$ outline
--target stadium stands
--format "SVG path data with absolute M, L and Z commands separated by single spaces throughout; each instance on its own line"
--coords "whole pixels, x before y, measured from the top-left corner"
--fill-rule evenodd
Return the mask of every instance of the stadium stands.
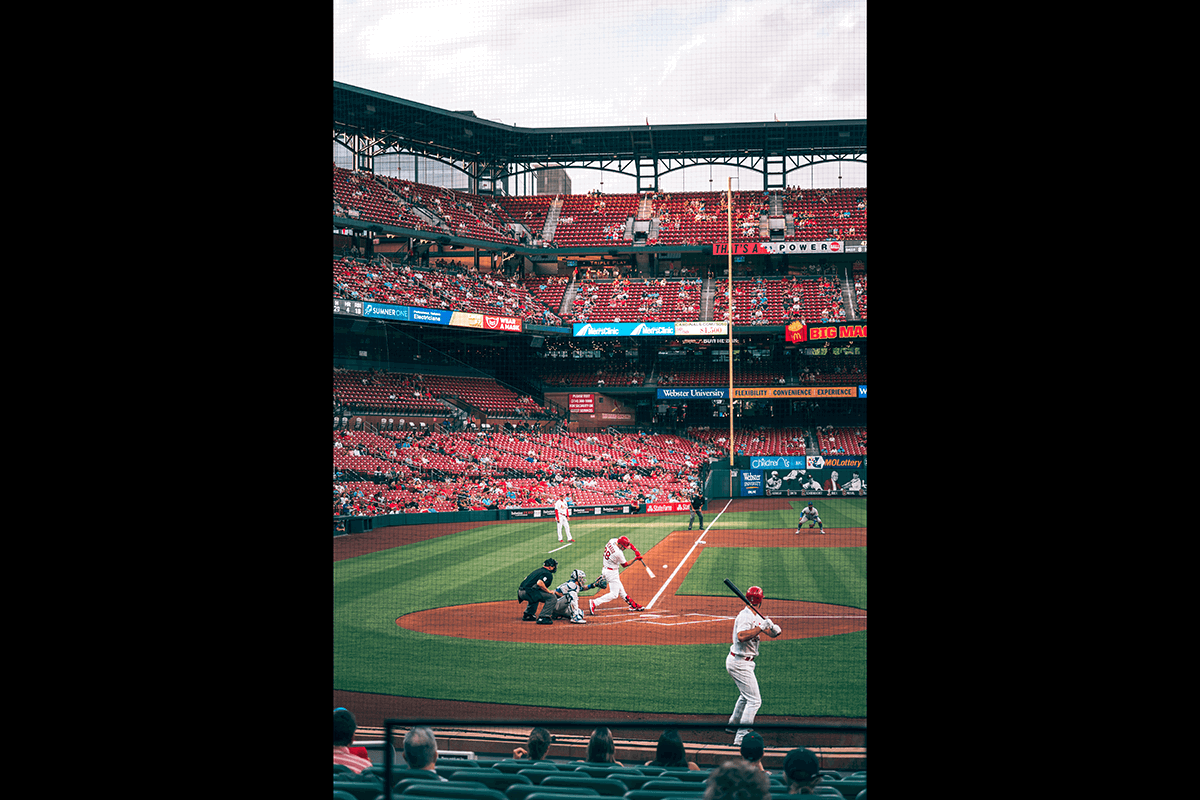
M 334 215 L 499 244 L 526 243 L 512 229 L 513 222 L 524 225 L 533 241 L 542 238 L 548 217 L 554 222 L 549 240 L 556 247 L 600 247 L 617 242 L 632 244 L 637 238 L 635 228 L 650 245 L 702 245 L 725 240 L 727 220 L 724 192 L 702 192 L 514 197 L 490 197 L 339 168 L 334 166 Z M 741 191 L 732 194 L 734 241 L 822 241 L 849 238 L 867 238 L 867 188 L 801 190 L 790 188 L 779 192 Z

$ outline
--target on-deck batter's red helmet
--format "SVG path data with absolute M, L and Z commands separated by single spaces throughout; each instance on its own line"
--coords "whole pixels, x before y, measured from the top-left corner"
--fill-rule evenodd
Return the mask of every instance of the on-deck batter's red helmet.
M 622 536 L 617 540 L 617 544 L 621 547 L 625 549 L 629 549 L 631 547 L 631 543 L 627 536 Z
M 751 586 L 746 592 L 746 596 L 747 598 L 753 606 L 759 606 L 764 598 L 764 594 L 762 588 L 757 586 Z

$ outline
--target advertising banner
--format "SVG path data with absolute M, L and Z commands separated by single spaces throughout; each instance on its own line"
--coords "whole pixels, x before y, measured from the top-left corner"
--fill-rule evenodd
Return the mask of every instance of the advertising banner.
M 480 329 L 493 330 L 522 333 L 522 320 L 518 318 L 482 314 L 470 312 L 454 311 L 368 302 L 350 301 L 334 299 L 334 313 L 349 314 L 366 317 Z
M 867 325 L 814 325 L 809 327 L 809 341 L 816 341 L 830 339 L 848 339 L 867 338 Z
M 840 241 L 786 241 L 784 242 L 767 242 L 733 243 L 732 248 L 732 255 L 762 255 L 786 253 L 791 254 L 817 253 L 822 254 L 845 252 L 844 243 Z M 713 243 L 713 255 L 730 255 L 730 248 L 727 242 Z M 862 249 L 865 251 L 865 241 Z
M 609 515 L 632 514 L 632 505 L 614 505 L 612 506 L 571 506 L 571 512 L 574 517 L 589 515 Z M 526 509 L 501 509 L 512 519 L 551 518 L 555 515 L 553 508 L 537 509 Z
M 657 393 L 657 399 L 694 399 L 698 398 L 709 399 L 728 399 L 728 389 L 720 388 L 702 388 L 672 389 L 658 388 Z
M 779 497 L 838 497 L 867 496 L 867 474 L 865 466 L 854 468 L 844 467 L 840 468 L 827 466 L 831 460 L 827 458 L 825 468 L 762 470 L 765 495 Z
M 646 513 L 664 513 L 687 512 L 691 511 L 689 503 L 683 502 L 657 502 L 653 503 L 647 503 L 646 508 Z
M 750 464 L 751 468 L 759 470 L 766 469 L 807 469 L 806 457 L 802 456 L 758 456 L 750 458 Z
M 654 323 L 638 322 L 605 322 L 603 323 L 574 323 L 573 328 L 573 337 L 637 336 L 675 336 L 675 322 Z
M 742 497 L 763 496 L 763 470 L 741 470 L 741 477 Z
M 734 388 L 733 393 L 733 399 L 812 398 L 845 397 L 859 397 L 857 386 L 834 387 L 822 386 L 814 387 L 775 387 L 753 388 Z
M 727 336 L 726 322 L 707 321 L 703 322 L 692 322 L 678 321 L 674 323 L 675 335 L 682 336 Z

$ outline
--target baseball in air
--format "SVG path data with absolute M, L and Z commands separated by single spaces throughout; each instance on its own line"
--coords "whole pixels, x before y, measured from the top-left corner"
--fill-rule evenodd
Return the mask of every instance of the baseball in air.
M 663 565 L 663 569 L 667 569 L 669 565 L 665 564 Z

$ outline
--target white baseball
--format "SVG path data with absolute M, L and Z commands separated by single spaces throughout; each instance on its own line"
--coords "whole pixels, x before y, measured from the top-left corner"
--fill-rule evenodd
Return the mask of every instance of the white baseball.
M 669 565 L 665 564 L 663 565 L 663 569 L 667 569 Z

